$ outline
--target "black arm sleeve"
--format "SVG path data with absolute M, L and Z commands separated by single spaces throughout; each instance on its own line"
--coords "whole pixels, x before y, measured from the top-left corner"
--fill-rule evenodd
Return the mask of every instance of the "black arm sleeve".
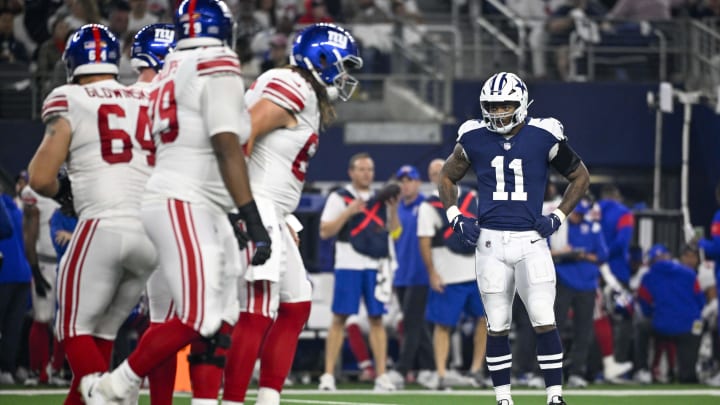
M 559 173 L 566 177 L 576 169 L 580 165 L 581 161 L 580 157 L 577 154 L 570 146 L 566 140 L 559 142 L 557 154 L 550 163 Z

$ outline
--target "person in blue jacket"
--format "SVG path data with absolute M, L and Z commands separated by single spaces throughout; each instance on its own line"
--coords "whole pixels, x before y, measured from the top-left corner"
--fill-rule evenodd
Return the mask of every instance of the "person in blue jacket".
M 634 214 L 621 202 L 622 197 L 618 188 L 614 185 L 608 183 L 601 191 L 601 199 L 598 203 L 601 211 L 601 227 L 608 249 L 608 258 L 607 263 L 616 278 L 627 290 L 631 274 L 629 255 L 635 224 Z M 615 357 L 618 362 L 630 361 L 633 330 L 632 317 L 613 316 L 614 343 Z
M 395 176 L 401 187 L 400 200 L 397 208 L 399 221 L 402 229 L 398 238 L 394 240 L 398 267 L 394 276 L 393 286 L 397 293 L 398 301 L 402 309 L 404 330 L 404 340 L 400 350 L 399 358 L 396 369 L 403 377 L 417 365 L 419 370 L 435 370 L 432 340 L 429 327 L 425 320 L 425 313 L 429 288 L 429 278 L 427 270 L 420 253 L 417 231 L 417 223 L 420 204 L 425 201 L 425 197 L 419 190 L 421 183 L 419 171 L 414 166 L 404 165 L 398 169 Z M 398 383 L 400 379 L 393 373 Z
M 0 384 L 14 384 L 14 376 L 17 366 L 16 362 L 22 334 L 23 318 L 26 309 L 30 292 L 31 270 L 25 257 L 22 227 L 22 213 L 15 203 L 12 196 L 2 193 L 0 197 L 0 205 L 2 205 L 10 220 L 11 230 L 11 236 L 0 240 L 0 253 L 4 257 L 0 271 Z
M 555 306 L 555 315 L 557 324 L 560 329 L 567 319 L 568 311 L 571 307 L 574 313 L 572 347 L 569 357 L 571 364 L 567 383 L 568 387 L 584 388 L 588 384 L 585 379 L 587 359 L 594 332 L 593 323 L 593 313 L 595 306 L 596 291 L 600 275 L 599 264 L 607 261 L 608 251 L 599 223 L 586 220 L 585 216 L 593 205 L 587 200 L 581 200 L 569 216 L 566 230 L 560 229 L 551 238 L 552 253 L 558 279 Z M 563 232 L 567 232 L 566 246 L 552 246 L 555 239 L 564 238 Z
M 717 294 L 720 298 L 720 208 L 715 213 L 712 220 L 710 228 L 710 239 L 702 239 L 698 241 L 698 248 L 703 250 L 707 259 L 709 260 L 713 260 L 715 264 L 715 275 Z M 708 384 L 712 386 L 720 386 L 720 371 L 708 381 Z M 717 184 L 715 191 L 715 195 L 718 205 L 720 205 L 720 183 Z M 720 325 L 720 312 L 719 310 L 718 321 L 718 325 Z
M 695 271 L 678 262 L 672 261 L 670 254 L 665 246 L 658 244 L 651 247 L 648 255 L 653 261 L 648 271 L 643 277 L 637 292 L 639 305 L 643 315 L 649 318 L 655 338 L 667 341 L 673 341 L 677 347 L 678 381 L 682 383 L 689 383 L 698 382 L 695 369 L 702 330 L 702 322 L 701 311 L 705 303 L 704 293 L 700 287 Z

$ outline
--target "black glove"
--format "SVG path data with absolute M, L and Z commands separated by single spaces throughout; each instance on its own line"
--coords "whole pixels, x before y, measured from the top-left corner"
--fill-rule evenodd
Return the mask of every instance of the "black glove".
M 542 216 L 537 219 L 534 225 L 535 230 L 544 238 L 551 236 L 561 225 L 562 221 L 554 212 L 546 216 Z
M 252 259 L 252 265 L 261 265 L 267 261 L 271 254 L 271 240 L 258 212 L 255 201 L 250 202 L 238 208 L 238 218 L 244 221 L 247 229 L 246 231 L 249 238 L 255 245 L 256 249 Z
M 239 248 L 240 250 L 244 250 L 250 240 L 250 237 L 244 229 L 245 227 L 239 214 L 235 213 L 228 213 L 228 219 L 232 225 L 235 236 L 238 242 Z
M 35 265 L 31 265 L 32 275 L 34 283 L 35 292 L 38 297 L 43 297 L 43 298 L 47 296 L 47 292 L 51 289 L 51 285 L 43 276 L 39 267 L 36 263 Z

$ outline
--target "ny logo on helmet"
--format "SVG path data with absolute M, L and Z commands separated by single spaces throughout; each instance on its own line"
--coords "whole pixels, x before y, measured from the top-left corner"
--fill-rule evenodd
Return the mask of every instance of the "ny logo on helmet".
M 164 29 L 156 29 L 155 32 L 155 40 L 166 42 L 172 42 L 174 39 L 175 32 L 174 30 Z
M 328 42 L 329 44 L 339 48 L 346 49 L 347 47 L 348 40 L 347 36 L 346 36 L 341 33 L 333 31 L 328 31 Z

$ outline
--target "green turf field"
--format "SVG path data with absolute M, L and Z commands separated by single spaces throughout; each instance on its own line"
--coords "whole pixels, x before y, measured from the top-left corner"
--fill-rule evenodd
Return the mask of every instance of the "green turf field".
M 349 405 L 378 405 L 382 404 L 411 405 L 495 405 L 494 396 L 491 390 L 458 390 L 450 392 L 441 392 L 413 390 L 390 394 L 377 394 L 367 390 L 357 390 L 353 389 L 330 393 L 304 389 L 291 389 L 284 392 L 282 404 Z M 566 390 L 565 399 L 571 405 L 705 405 L 720 404 L 720 390 L 696 386 L 665 385 L 666 386 L 640 387 L 636 386 L 630 387 L 606 386 L 584 390 Z M 0 405 L 44 405 L 61 404 L 64 397 L 59 390 L 33 390 L 9 389 L 0 391 Z M 541 405 L 545 403 L 544 390 L 513 390 L 515 405 Z M 187 395 L 179 395 L 173 403 L 179 405 L 190 405 L 190 400 Z M 140 404 L 149 405 L 149 398 L 142 394 Z M 250 396 L 244 404 L 249 405 L 254 404 L 254 397 Z

